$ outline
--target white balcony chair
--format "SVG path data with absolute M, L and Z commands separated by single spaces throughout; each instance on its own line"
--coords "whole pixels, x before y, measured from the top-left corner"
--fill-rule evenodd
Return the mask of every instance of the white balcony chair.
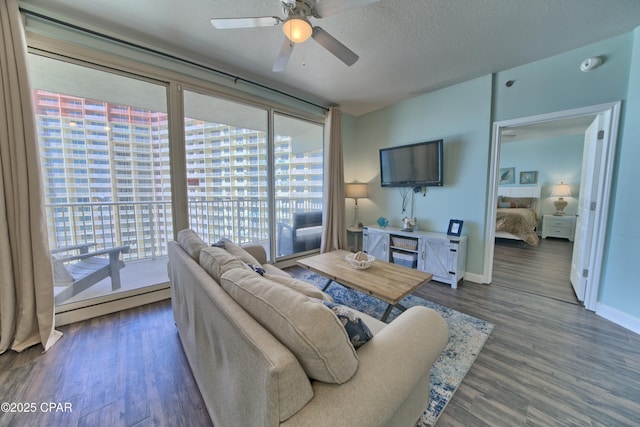
M 64 286 L 64 290 L 55 295 L 55 305 L 58 305 L 92 286 L 107 277 L 111 277 L 112 291 L 121 288 L 120 271 L 125 265 L 120 258 L 120 253 L 129 253 L 129 246 L 121 246 L 89 252 L 89 248 L 96 245 L 92 243 L 86 243 L 77 245 L 58 248 L 51 251 L 55 287 Z M 58 254 L 65 255 L 58 258 Z

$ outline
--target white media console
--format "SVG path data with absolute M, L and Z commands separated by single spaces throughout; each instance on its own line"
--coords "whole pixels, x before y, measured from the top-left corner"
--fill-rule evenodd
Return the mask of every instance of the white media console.
M 394 261 L 399 264 L 418 269 L 433 274 L 433 280 L 449 284 L 453 288 L 457 288 L 457 283 L 465 277 L 467 236 L 451 236 L 444 233 L 421 231 L 408 232 L 395 227 L 366 226 L 363 230 L 363 250 L 379 260 L 389 262 Z

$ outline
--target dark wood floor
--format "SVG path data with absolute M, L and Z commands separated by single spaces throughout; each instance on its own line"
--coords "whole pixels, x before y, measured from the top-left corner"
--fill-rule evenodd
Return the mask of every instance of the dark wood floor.
M 36 413 L 0 413 L 0 426 L 212 426 L 183 352 L 174 322 L 169 300 L 58 328 L 65 334 L 61 340 L 43 355 L 40 345 L 19 353 L 10 352 L 0 356 L 0 397 L 1 402 L 36 403 Z M 49 402 L 71 405 L 71 412 L 50 412 L 41 410 L 41 405 Z
M 488 321 L 497 325 L 483 349 L 438 422 L 438 426 L 640 426 L 640 336 L 599 317 L 580 306 L 502 286 L 464 282 L 456 289 L 432 281 L 417 292 L 419 296 Z M 36 403 L 39 410 L 30 414 L 0 413 L 0 426 L 50 426 L 54 425 L 129 426 L 206 426 L 211 424 L 181 348 L 173 320 L 169 301 L 166 301 L 59 328 L 66 334 L 46 355 L 37 346 L 19 354 L 11 352 L 0 356 L 0 401 Z M 72 403 L 72 412 L 49 413 L 41 411 L 40 405 L 45 402 Z
M 504 286 L 539 295 L 575 304 L 581 304 L 576 297 L 570 281 L 571 260 L 574 244 L 566 239 L 541 239 L 539 246 L 533 247 L 521 241 L 505 239 L 497 239 L 494 248 L 494 258 L 492 284 Z

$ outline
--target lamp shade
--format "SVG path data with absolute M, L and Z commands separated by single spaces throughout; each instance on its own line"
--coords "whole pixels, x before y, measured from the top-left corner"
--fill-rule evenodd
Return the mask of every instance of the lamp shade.
M 368 184 L 364 183 L 346 183 L 345 186 L 345 197 L 348 198 L 358 199 L 363 198 L 368 198 Z
M 564 184 L 562 181 L 560 184 L 555 185 L 552 191 L 551 196 L 552 197 L 567 197 L 571 196 L 571 192 L 568 184 Z
M 312 32 L 312 27 L 310 23 L 306 18 L 302 17 L 292 17 L 287 19 L 286 19 L 283 25 L 283 31 L 287 38 L 292 42 L 297 43 L 301 43 L 307 40 L 311 36 Z

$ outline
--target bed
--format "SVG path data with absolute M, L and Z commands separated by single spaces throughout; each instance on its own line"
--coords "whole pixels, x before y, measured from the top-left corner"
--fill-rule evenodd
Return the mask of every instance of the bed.
M 531 246 L 538 246 L 539 240 L 536 229 L 539 221 L 539 216 L 540 186 L 508 186 L 510 187 L 498 186 L 498 198 L 496 218 L 496 225 L 495 238 L 502 238 L 520 240 Z

